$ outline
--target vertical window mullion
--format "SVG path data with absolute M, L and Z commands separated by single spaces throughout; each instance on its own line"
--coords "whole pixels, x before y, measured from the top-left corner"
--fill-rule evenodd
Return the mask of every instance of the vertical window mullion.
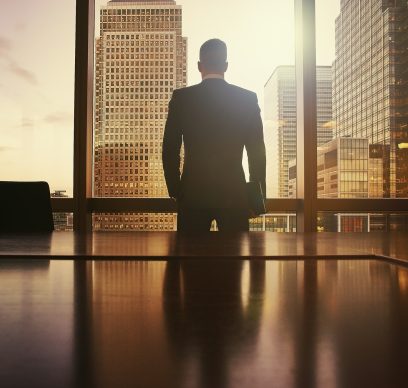
M 317 129 L 316 74 L 316 53 L 315 30 L 315 0 L 295 0 L 296 55 L 296 76 L 297 98 L 297 196 L 302 202 L 297 214 L 297 232 L 315 232 L 317 228 Z

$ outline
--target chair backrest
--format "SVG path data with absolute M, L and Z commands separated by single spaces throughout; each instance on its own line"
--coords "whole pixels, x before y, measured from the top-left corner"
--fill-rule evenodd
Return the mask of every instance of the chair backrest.
M 15 233 L 28 232 L 33 233 L 46 232 L 50 232 L 54 230 L 54 226 L 52 212 L 49 186 L 47 182 L 22 182 L 0 181 L 0 233 Z

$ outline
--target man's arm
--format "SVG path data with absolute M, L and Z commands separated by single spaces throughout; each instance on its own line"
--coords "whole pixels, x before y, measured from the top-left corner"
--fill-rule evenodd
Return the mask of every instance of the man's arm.
M 176 199 L 179 193 L 180 179 L 180 152 L 182 141 L 182 132 L 180 127 L 178 124 L 176 103 L 177 97 L 176 99 L 177 90 L 175 90 L 169 103 L 168 114 L 164 133 L 162 151 L 162 159 L 164 174 L 169 195 L 171 197 Z
M 247 152 L 249 168 L 250 181 L 256 182 L 260 182 L 264 197 L 266 198 L 266 154 L 264 141 L 262 120 L 260 114 L 260 109 L 258 105 L 256 95 L 254 97 L 254 102 L 251 111 L 248 123 L 247 139 L 245 145 Z

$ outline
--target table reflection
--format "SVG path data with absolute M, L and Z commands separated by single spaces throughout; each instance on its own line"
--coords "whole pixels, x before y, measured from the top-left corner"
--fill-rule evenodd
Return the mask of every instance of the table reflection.
M 51 262 L 47 260 L 17 260 L 9 261 L 1 260 L 0 265 L 0 387 L 72 387 L 74 372 L 72 359 L 74 343 L 73 323 L 74 307 L 72 291 L 73 287 L 72 280 L 73 274 L 71 262 Z
M 2 387 L 22 386 L 61 387 L 215 387 L 359 387 L 364 386 L 387 387 L 405 386 L 405 367 L 408 361 L 408 271 L 404 268 L 377 261 L 345 260 L 275 261 L 201 260 L 137 261 L 56 262 L 52 261 L 0 261 L 0 379 Z
M 228 387 L 230 375 L 234 368 L 237 355 L 244 354 L 248 360 L 255 357 L 265 298 L 264 292 L 265 278 L 265 261 L 253 261 L 249 263 L 249 285 L 248 295 L 242 295 L 243 285 L 243 262 L 237 261 L 232 262 L 220 261 L 209 270 L 207 261 L 190 262 L 171 262 L 167 264 L 164 278 L 163 307 L 166 335 L 173 365 L 175 386 L 184 386 L 221 387 Z

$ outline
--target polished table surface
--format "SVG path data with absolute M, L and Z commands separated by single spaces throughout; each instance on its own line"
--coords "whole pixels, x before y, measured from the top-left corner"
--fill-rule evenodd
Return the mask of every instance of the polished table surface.
M 5 388 L 19 387 L 64 388 L 91 387 L 194 388 L 316 387 L 329 388 L 388 388 L 407 387 L 408 343 L 408 268 L 379 260 L 234 260 L 220 259 L 216 261 L 196 258 L 192 260 L 147 261 L 125 260 L 76 261 L 70 260 L 0 260 L 0 387 Z
M 199 234 L 128 232 L 78 234 L 70 232 L 55 232 L 48 235 L 0 235 L 0 387 L 91 387 L 201 388 L 310 387 L 407 387 L 406 368 L 408 364 L 408 233 L 335 233 L 285 234 L 258 232 L 235 234 L 211 233 Z
M 55 232 L 48 235 L 0 235 L 0 260 L 6 258 L 36 258 L 47 257 L 51 259 L 125 259 L 160 260 L 172 258 L 205 258 L 209 259 L 226 258 L 263 258 L 268 259 L 297 258 L 329 258 L 344 257 L 365 258 L 374 257 L 390 258 L 408 263 L 408 232 L 374 233 L 289 233 L 255 232 L 233 234 L 214 232 L 202 234 L 182 234 L 175 232 L 96 232 L 83 235 L 71 232 Z

